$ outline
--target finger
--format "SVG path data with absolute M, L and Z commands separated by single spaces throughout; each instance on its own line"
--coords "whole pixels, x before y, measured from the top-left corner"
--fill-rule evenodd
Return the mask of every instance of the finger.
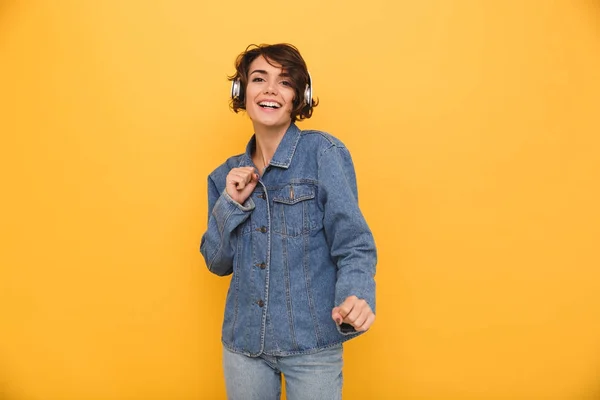
M 229 175 L 229 181 L 233 183 L 236 187 L 236 189 L 240 190 L 244 188 L 252 179 L 251 175 L 244 172 L 244 173 L 235 172 L 231 172 Z
M 253 170 L 249 171 L 243 171 L 237 175 L 242 179 L 244 186 L 245 186 L 254 181 L 257 175 Z
M 343 303 L 337 307 L 338 311 L 338 312 L 344 320 L 351 311 L 354 306 L 354 303 L 359 299 L 355 296 L 350 296 L 345 299 Z
M 240 177 L 234 174 L 229 174 L 226 179 L 227 181 L 227 185 L 235 187 L 237 186 L 241 179 Z
M 242 167 L 238 168 L 235 168 L 229 171 L 230 174 L 234 174 L 245 178 L 246 179 L 250 179 L 252 175 L 256 173 L 255 169 L 251 167 Z
M 371 327 L 375 320 L 375 314 L 374 314 L 371 312 L 364 323 L 361 325 L 357 327 L 355 327 L 355 330 L 358 331 L 362 332 L 366 331 Z
M 365 314 L 370 311 L 370 307 L 369 307 L 367 302 L 363 299 L 355 299 L 352 303 L 352 308 L 349 312 L 344 319 L 344 322 L 348 323 L 354 326 L 357 320 L 360 318 L 361 314 Z
M 243 168 L 234 168 L 230 170 L 228 174 L 230 175 L 233 174 L 239 176 L 245 176 L 254 172 L 254 169 L 249 167 L 245 167 Z
M 348 313 L 344 319 L 344 322 L 348 323 L 354 326 L 357 320 L 360 318 L 361 314 L 365 313 L 366 311 L 366 307 L 368 307 L 365 300 L 359 300 L 355 302 L 354 302 L 353 306 L 349 313 Z
M 371 313 L 371 310 L 368 308 L 363 308 L 359 315 L 358 316 L 351 324 L 354 328 L 358 328 L 364 324 Z
M 343 323 L 343 318 L 339 311 L 339 307 L 334 307 L 332 311 L 332 318 L 336 323 L 337 325 L 341 325 L 342 321 Z
M 256 186 L 259 180 L 259 178 L 257 174 L 253 173 L 249 175 L 248 176 L 246 181 L 244 181 L 244 185 L 243 187 L 239 187 L 239 189 L 245 188 L 246 189 L 248 194 L 252 192 Z
M 233 179 L 235 183 L 235 187 L 237 190 L 241 190 L 246 186 L 246 182 L 245 178 L 237 175 Z

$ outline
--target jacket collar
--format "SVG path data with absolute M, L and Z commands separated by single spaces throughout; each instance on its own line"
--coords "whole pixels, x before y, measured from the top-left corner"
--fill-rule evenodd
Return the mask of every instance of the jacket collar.
M 270 161 L 270 165 L 282 168 L 287 169 L 291 163 L 294 154 L 301 135 L 301 131 L 293 122 L 288 128 L 276 150 L 274 155 Z M 256 143 L 256 138 L 254 134 L 246 146 L 245 156 L 240 164 L 253 166 L 252 157 L 252 152 L 254 151 Z

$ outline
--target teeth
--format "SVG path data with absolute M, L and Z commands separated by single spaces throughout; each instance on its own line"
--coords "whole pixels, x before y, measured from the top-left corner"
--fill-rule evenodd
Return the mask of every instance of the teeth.
M 259 103 L 259 105 L 262 107 L 279 108 L 280 108 L 280 106 L 279 104 L 275 102 L 264 101 Z

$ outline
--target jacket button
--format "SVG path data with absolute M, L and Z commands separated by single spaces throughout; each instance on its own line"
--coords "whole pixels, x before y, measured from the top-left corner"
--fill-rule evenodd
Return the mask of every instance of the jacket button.
M 266 233 L 267 231 L 267 227 L 263 226 L 257 229 L 258 230 L 262 233 Z
M 261 193 L 257 195 L 257 197 L 262 199 L 266 199 L 266 197 L 264 193 Z
M 257 302 L 258 306 L 262 308 L 264 305 L 264 301 L 262 300 L 260 300 Z
M 262 263 L 257 264 L 257 265 L 259 268 L 264 270 L 266 268 L 266 264 L 264 262 Z

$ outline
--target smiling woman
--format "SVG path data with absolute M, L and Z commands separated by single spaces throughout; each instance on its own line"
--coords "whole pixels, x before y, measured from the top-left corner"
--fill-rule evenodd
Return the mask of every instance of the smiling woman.
M 0 191 L 0 400 L 143 400 L 226 399 L 221 360 L 220 328 L 229 280 L 209 273 L 197 248 L 207 222 L 206 176 L 230 155 L 243 153 L 253 128 L 246 116 L 229 113 L 226 73 L 233 74 L 235 57 L 247 47 L 245 36 L 272 43 L 288 40 L 300 46 L 321 102 L 310 119 L 295 123 L 303 129 L 322 128 L 338 135 L 354 155 L 362 210 L 377 241 L 377 319 L 367 335 L 344 346 L 344 400 L 383 399 L 471 400 L 504 399 L 600 400 L 600 118 L 600 1 L 552 1 L 391 1 L 347 2 L 311 0 L 250 9 L 248 1 L 0 1 Z M 307 326 L 322 322 L 301 307 L 309 300 L 315 316 L 330 315 L 329 304 L 317 302 L 322 290 L 331 290 L 325 275 L 311 276 L 323 252 L 314 243 L 326 221 L 317 201 L 325 196 L 315 181 L 303 181 L 299 161 L 308 158 L 306 140 L 325 136 L 304 131 L 293 154 L 274 157 L 263 176 L 268 193 L 259 186 L 251 194 L 253 224 L 243 224 L 223 242 L 242 252 L 253 237 L 257 260 L 237 258 L 231 291 L 238 302 L 227 314 L 226 323 L 239 329 L 247 323 L 249 343 L 259 333 L 243 308 L 252 300 L 256 312 L 269 308 L 264 348 L 284 329 L 294 340 L 277 342 L 280 347 L 302 347 Z M 285 264 L 273 250 L 268 261 L 264 240 L 269 236 L 277 252 L 306 250 L 312 258 Z M 260 284 L 269 272 L 269 298 L 241 293 Z M 265 58 L 286 67 L 301 96 L 306 87 L 282 59 Z M 273 287 L 281 277 L 288 277 L 291 300 Z M 268 195 L 272 231 L 257 219 L 266 209 Z M 294 168 L 297 175 L 280 184 L 275 178 Z M 210 268 L 225 274 L 217 255 Z M 319 331 L 319 344 L 326 339 L 330 329 Z M 224 187 L 210 182 L 209 193 Z
M 342 390 L 342 343 L 368 330 L 374 321 L 376 249 L 371 232 L 358 206 L 355 172 L 349 152 L 339 140 L 321 131 L 301 131 L 294 122 L 311 117 L 314 106 L 310 77 L 304 61 L 295 47 L 287 44 L 250 47 L 236 59 L 236 74 L 232 76 L 232 107 L 234 111 L 245 110 L 252 121 L 254 132 L 244 154 L 232 157 L 210 174 L 208 180 L 209 214 L 208 227 L 202 239 L 200 250 L 210 271 L 218 275 L 233 275 L 227 296 L 222 335 L 225 379 L 229 399 L 252 400 L 278 399 L 281 392 L 281 375 L 286 377 L 287 399 L 340 399 Z

